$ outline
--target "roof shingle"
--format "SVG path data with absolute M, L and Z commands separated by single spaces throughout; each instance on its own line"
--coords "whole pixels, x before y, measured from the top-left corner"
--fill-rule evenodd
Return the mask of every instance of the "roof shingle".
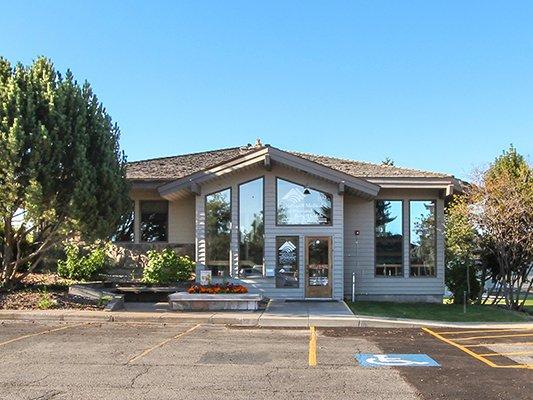
M 261 147 L 236 147 L 168 157 L 129 162 L 127 168 L 127 176 L 128 180 L 145 181 L 158 181 L 165 182 L 175 180 L 215 166 L 234 159 L 246 154 L 256 151 Z M 452 175 L 386 165 L 375 164 L 364 162 L 297 152 L 288 152 L 292 154 L 359 178 L 439 178 L 450 177 Z

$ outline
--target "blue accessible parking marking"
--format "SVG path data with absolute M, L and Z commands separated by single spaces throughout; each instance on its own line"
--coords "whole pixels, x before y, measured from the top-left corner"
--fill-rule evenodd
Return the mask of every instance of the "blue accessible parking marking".
M 391 366 L 414 367 L 438 367 L 441 365 L 426 354 L 356 354 L 354 356 L 362 367 L 384 367 Z

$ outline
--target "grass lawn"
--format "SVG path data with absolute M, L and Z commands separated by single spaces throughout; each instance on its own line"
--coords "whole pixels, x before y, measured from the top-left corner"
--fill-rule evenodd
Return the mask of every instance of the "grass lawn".
M 371 302 L 358 301 L 354 303 L 347 302 L 354 314 L 382 317 L 403 318 L 421 319 L 438 321 L 461 322 L 513 322 L 528 321 L 527 314 L 510 311 L 495 306 L 481 305 L 471 305 L 467 307 L 467 313 L 463 315 L 463 306 L 451 304 L 413 303 Z M 533 309 L 533 303 L 529 306 Z

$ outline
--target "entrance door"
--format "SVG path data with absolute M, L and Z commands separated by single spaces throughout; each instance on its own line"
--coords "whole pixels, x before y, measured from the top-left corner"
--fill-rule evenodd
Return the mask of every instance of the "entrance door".
M 305 279 L 305 292 L 307 298 L 332 298 L 332 274 L 331 251 L 331 237 L 306 237 L 306 256 Z

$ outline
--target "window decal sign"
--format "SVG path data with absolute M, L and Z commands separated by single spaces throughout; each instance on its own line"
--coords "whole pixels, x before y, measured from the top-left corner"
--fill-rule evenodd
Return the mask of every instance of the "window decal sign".
M 438 367 L 441 365 L 426 354 L 366 354 L 362 353 L 354 355 L 354 356 L 362 367 L 395 367 L 393 366 L 402 367 Z

